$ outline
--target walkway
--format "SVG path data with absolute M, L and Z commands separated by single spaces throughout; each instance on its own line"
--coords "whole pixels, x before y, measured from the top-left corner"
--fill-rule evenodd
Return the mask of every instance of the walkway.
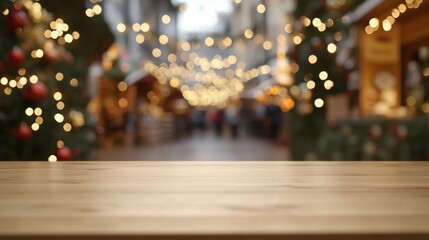
M 217 138 L 211 135 L 204 136 L 195 136 L 187 139 L 183 139 L 168 143 L 164 143 L 156 145 L 131 148 L 122 148 L 104 149 L 96 151 L 96 160 L 103 160 L 107 161 L 116 160 L 137 160 L 141 161 L 156 160 L 164 160 L 177 161 L 181 160 L 196 161 L 208 161 L 212 160 L 227 161 L 240 161 L 244 160 L 251 161 L 262 161 L 266 160 L 277 161 L 289 160 L 289 154 L 286 146 L 282 145 L 275 145 L 263 140 L 258 139 L 242 138 L 235 140 L 227 138 Z

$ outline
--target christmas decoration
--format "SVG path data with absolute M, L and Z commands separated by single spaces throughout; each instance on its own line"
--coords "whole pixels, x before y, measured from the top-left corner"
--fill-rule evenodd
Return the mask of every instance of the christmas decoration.
M 32 84 L 25 89 L 24 96 L 25 99 L 31 102 L 39 102 L 44 100 L 45 99 L 48 92 L 48 90 L 45 84 L 41 82 L 37 82 L 37 83 Z
M 57 154 L 56 154 L 59 161 L 67 161 L 72 159 L 72 154 L 71 150 L 67 147 L 63 147 L 57 150 Z
M 78 14 L 79 10 L 86 5 L 84 0 L 73 1 L 69 3 L 61 3 L 51 0 L 42 1 L 24 0 L 5 0 L 0 2 L 0 11 L 2 15 L 0 19 L 0 53 L 2 57 L 0 64 L 1 81 L 0 91 L 0 160 L 41 160 L 45 161 L 49 159 L 70 160 L 74 158 L 83 160 L 91 158 L 91 150 L 98 145 L 97 139 L 86 137 L 95 134 L 95 124 L 86 111 L 88 100 L 86 96 L 86 78 L 89 64 L 100 57 L 103 52 L 102 46 L 111 44 L 112 38 L 100 39 L 110 35 L 97 31 L 106 27 L 104 21 L 93 21 L 82 26 L 82 20 L 86 18 L 84 13 Z M 92 32 L 88 35 L 100 34 L 95 39 L 80 37 L 82 31 Z M 80 48 L 82 46 L 91 46 L 92 49 Z M 66 4 L 67 8 L 59 5 Z M 60 16 L 65 18 L 59 18 L 54 16 Z
M 17 140 L 22 142 L 30 140 L 30 139 L 32 135 L 32 131 L 30 127 L 25 123 L 23 123 L 19 125 L 19 126 L 16 130 L 15 135 Z
M 318 154 L 314 146 L 321 142 L 325 132 L 342 131 L 336 121 L 327 121 L 326 115 L 325 104 L 328 95 L 342 93 L 346 91 L 347 82 L 341 69 L 336 63 L 337 49 L 347 34 L 350 26 L 343 21 L 344 14 L 357 6 L 361 2 L 356 0 L 342 1 L 328 1 L 310 0 L 308 1 L 296 1 L 296 8 L 294 14 L 295 21 L 293 25 L 288 26 L 284 29 L 290 29 L 292 44 L 291 50 L 288 55 L 292 63 L 298 66 L 295 75 L 295 85 L 290 87 L 291 96 L 298 102 L 297 107 L 290 111 L 291 149 L 292 159 L 301 160 L 306 160 L 308 156 L 316 157 L 322 159 L 331 159 Z M 334 159 L 338 159 L 341 154 L 337 154 Z M 341 134 L 334 138 L 342 139 Z M 338 146 L 337 153 L 342 153 Z
M 15 46 L 9 51 L 8 56 L 8 61 L 10 65 L 15 66 L 19 66 L 25 61 L 25 57 L 23 52 L 19 47 Z
M 11 30 L 15 30 L 18 28 L 24 28 L 28 20 L 25 12 L 21 10 L 12 10 L 9 14 L 7 18 L 7 25 Z

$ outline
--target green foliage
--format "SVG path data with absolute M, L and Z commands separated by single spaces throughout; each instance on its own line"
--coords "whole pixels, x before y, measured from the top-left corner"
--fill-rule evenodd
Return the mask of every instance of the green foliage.
M 38 22 L 23 5 L 22 9 L 28 16 L 28 20 L 23 29 L 9 29 L 7 22 L 9 17 L 1 13 L 0 18 L 0 79 L 6 79 L 5 84 L 0 84 L 0 160 L 46 160 L 53 155 L 59 156 L 57 150 L 63 146 L 69 148 L 71 153 L 70 159 L 84 160 L 91 158 L 91 150 L 97 146 L 95 127 L 95 123 L 89 115 L 86 109 L 90 99 L 87 90 L 87 73 L 89 64 L 100 57 L 104 46 L 110 45 L 113 39 L 101 17 L 93 21 L 84 16 L 84 11 L 77 7 L 72 10 L 72 6 L 84 7 L 84 1 L 39 1 L 43 8 L 46 4 L 59 13 L 70 11 L 64 19 L 70 26 L 71 30 L 80 32 L 81 36 L 79 40 L 73 42 L 65 47 L 60 45 L 55 40 L 43 38 L 43 32 L 48 29 L 50 21 L 62 16 L 54 14 L 45 16 Z M 25 96 L 31 84 L 30 79 L 35 76 L 46 88 L 47 92 L 45 97 L 39 101 L 32 100 Z M 7 53 L 15 46 L 19 47 L 24 53 L 24 62 L 17 66 L 12 65 Z M 17 130 L 22 128 L 23 123 L 32 128 L 30 138 L 21 139 Z M 11 13 L 14 7 L 11 1 L 0 1 L 0 12 L 8 8 Z M 44 49 L 44 54 L 42 58 L 32 57 L 36 49 Z M 99 33 L 98 29 L 105 30 L 104 36 L 99 36 L 89 39 Z M 18 87 L 21 78 L 26 78 L 22 85 Z M 36 115 L 36 109 L 40 109 L 42 113 Z M 56 93 L 61 93 L 61 97 L 54 97 Z M 56 77 L 57 73 L 62 73 L 62 77 Z M 22 3 L 31 2 L 30 0 L 22 1 Z M 64 118 L 58 117 L 58 113 Z M 58 4 L 63 5 L 61 9 Z
M 295 73 L 295 85 L 305 87 L 306 82 L 312 80 L 315 82 L 315 88 L 311 90 L 312 96 L 306 104 L 313 104 L 315 99 L 320 98 L 326 100 L 327 95 L 346 92 L 347 83 L 345 77 L 345 73 L 342 69 L 336 62 L 336 52 L 330 53 L 327 49 L 328 44 L 333 43 L 338 49 L 342 40 L 346 38 L 350 27 L 344 17 L 345 14 L 361 2 L 354 0 L 345 1 L 344 4 L 339 4 L 334 0 L 327 1 L 313 0 L 307 1 L 297 1 L 297 5 L 294 14 L 295 22 L 293 25 L 293 35 L 300 36 L 302 40 L 301 43 L 293 47 L 288 56 L 299 66 L 299 70 Z M 305 101 L 298 100 L 298 106 L 290 112 L 291 118 L 290 128 L 292 141 L 291 144 L 291 154 L 293 159 L 298 160 L 311 159 L 316 158 L 317 152 L 315 147 L 326 126 L 325 113 L 325 108 L 315 108 L 309 113 L 304 114 L 299 111 L 300 105 Z M 329 74 L 327 79 L 333 81 L 334 87 L 327 90 L 324 86 L 325 81 L 320 79 L 319 75 L 321 71 L 325 71 Z M 321 30 L 315 26 L 312 21 L 317 18 L 327 27 Z M 317 56 L 317 62 L 312 64 L 308 61 L 311 54 Z

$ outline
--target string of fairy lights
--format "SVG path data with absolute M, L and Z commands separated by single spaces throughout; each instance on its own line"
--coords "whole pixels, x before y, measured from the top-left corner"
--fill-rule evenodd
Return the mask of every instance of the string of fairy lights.
M 233 47 L 235 43 L 252 41 L 267 51 L 277 48 L 277 56 L 279 56 L 279 44 L 275 45 L 275 41 L 260 34 L 255 34 L 252 29 L 245 29 L 241 36 L 234 38 L 228 37 L 218 37 L 208 36 L 200 42 L 183 41 L 164 34 L 156 36 L 148 22 L 128 24 L 120 23 L 115 27 L 117 31 L 124 34 L 132 32 L 136 34 L 135 40 L 138 44 L 153 43 L 160 45 L 176 44 L 176 48 L 182 51 L 180 56 L 170 52 L 164 53 L 159 46 L 153 48 L 151 52 L 155 60 L 166 56 L 167 62 L 159 64 L 149 61 L 144 64 L 144 69 L 154 75 L 161 84 L 168 84 L 172 87 L 180 89 L 190 104 L 197 106 L 218 106 L 229 98 L 241 92 L 244 88 L 245 83 L 261 75 L 273 74 L 276 79 L 289 78 L 287 85 L 288 91 L 277 91 L 276 87 L 266 90 L 268 94 L 285 92 L 285 98 L 289 100 L 291 95 L 296 100 L 313 98 L 311 92 L 317 87 L 315 77 L 324 82 L 322 86 L 328 91 L 334 87 L 334 81 L 329 79 L 329 73 L 324 69 L 314 76 L 308 73 L 305 78 L 305 89 L 293 83 L 288 76 L 298 72 L 299 66 L 295 63 L 283 64 L 282 69 L 272 69 L 267 65 L 263 65 L 247 70 L 244 62 L 235 63 L 236 56 L 232 55 L 226 59 L 222 59 L 218 54 L 211 59 L 199 56 L 195 53 L 203 45 L 208 48 L 227 49 Z M 382 27 L 384 31 L 389 31 L 397 18 L 408 9 L 418 8 L 423 0 L 405 0 L 398 7 L 393 9 L 391 14 L 382 21 L 376 18 L 371 19 L 365 30 L 369 35 Z M 330 18 L 324 21 L 317 17 L 311 19 L 303 15 L 298 21 L 304 28 L 314 27 L 321 33 L 334 26 L 335 22 Z M 290 39 L 290 44 L 300 45 L 306 37 L 300 29 L 296 29 L 295 23 L 287 23 L 283 29 Z M 342 32 L 335 32 L 332 37 L 332 41 L 326 44 L 326 51 L 331 54 L 336 54 L 339 42 L 343 39 Z M 263 14 L 267 11 L 265 4 L 257 4 L 256 9 L 257 14 Z M 307 61 L 311 64 L 316 64 L 319 60 L 317 54 L 310 54 Z M 101 0 L 90 0 L 95 5 L 86 11 L 95 13 Z M 318 98 L 312 104 L 317 108 L 324 107 L 324 99 Z M 170 24 L 171 16 L 163 15 L 160 20 L 164 24 Z M 234 0 L 234 4 L 241 4 L 242 0 Z M 86 12 L 88 17 L 92 17 L 94 14 Z
M 408 10 L 406 9 L 416 9 L 420 7 L 420 4 L 424 1 L 422 0 L 404 0 L 404 2 L 400 4 L 395 8 L 393 8 L 390 15 L 385 18 L 381 21 L 380 19 L 376 18 L 372 18 L 370 19 L 368 24 L 365 28 L 365 32 L 368 34 L 371 34 L 379 30 L 381 25 L 382 29 L 387 32 L 391 30 L 393 25 L 398 18 Z
M 141 44 L 149 43 L 155 45 L 150 52 L 156 61 L 164 57 L 167 61 L 156 65 L 153 61 L 146 61 L 143 68 L 157 78 L 160 84 L 168 84 L 172 87 L 180 90 L 191 105 L 196 106 L 220 106 L 226 102 L 230 97 L 238 95 L 244 88 L 244 83 L 249 81 L 262 75 L 267 75 L 271 73 L 271 67 L 265 64 L 248 69 L 245 62 L 238 60 L 236 55 L 232 54 L 225 58 L 218 55 L 208 58 L 197 54 L 198 50 L 203 46 L 209 48 L 213 48 L 225 50 L 234 46 L 234 43 L 243 43 L 246 41 L 252 41 L 267 51 L 273 49 L 273 42 L 260 34 L 255 34 L 252 29 L 245 29 L 241 36 L 233 38 L 228 36 L 222 37 L 207 36 L 200 42 L 175 39 L 174 37 L 164 34 L 158 35 L 152 30 L 152 26 L 147 22 L 126 24 L 124 23 L 117 23 L 116 30 L 120 33 L 134 33 L 136 43 Z M 102 1 L 91 1 L 94 5 L 86 10 L 87 17 L 93 17 L 94 8 Z M 166 25 L 171 24 L 171 17 L 165 13 L 160 19 L 162 23 Z M 162 50 L 161 46 L 165 45 L 174 46 L 173 48 L 178 50 L 182 53 L 173 52 Z M 264 4 L 259 4 L 256 9 L 258 13 L 263 14 L 266 8 Z M 106 55 L 112 60 L 117 57 L 117 53 L 112 56 Z M 122 70 L 127 70 L 126 64 Z

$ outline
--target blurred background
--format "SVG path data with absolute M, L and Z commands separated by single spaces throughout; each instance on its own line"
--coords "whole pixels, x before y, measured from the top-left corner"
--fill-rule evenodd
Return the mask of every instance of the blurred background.
M 66 1 L 44 0 L 1 0 L 0 8 L 0 160 L 41 160 L 45 161 L 90 160 L 428 160 L 429 68 L 429 0 L 216 0 L 80 0 Z

